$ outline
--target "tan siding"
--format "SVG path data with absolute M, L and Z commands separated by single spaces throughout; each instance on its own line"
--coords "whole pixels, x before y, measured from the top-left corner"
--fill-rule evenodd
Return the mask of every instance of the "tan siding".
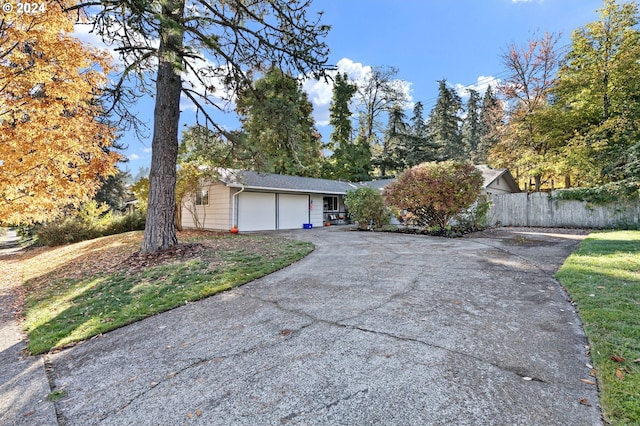
M 506 183 L 506 179 L 502 177 L 500 177 L 495 181 L 490 184 L 486 189 L 486 192 L 490 194 L 497 194 L 510 193 L 512 192 L 508 185 Z
M 221 184 L 212 184 L 205 186 L 209 192 L 209 204 L 206 206 L 193 206 L 191 199 L 184 201 L 182 209 L 182 223 L 184 228 L 195 228 L 192 212 L 188 210 L 195 208 L 203 229 L 226 230 L 231 227 L 231 192 L 229 188 Z

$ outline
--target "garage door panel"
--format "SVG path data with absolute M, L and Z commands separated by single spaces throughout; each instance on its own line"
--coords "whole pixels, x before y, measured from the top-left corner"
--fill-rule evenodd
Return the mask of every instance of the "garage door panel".
M 240 231 L 272 230 L 276 229 L 276 199 L 275 194 L 271 193 L 244 192 L 238 195 L 238 227 Z
M 305 195 L 279 194 L 278 197 L 278 224 L 279 229 L 297 229 L 302 228 L 303 224 L 309 222 L 309 197 Z

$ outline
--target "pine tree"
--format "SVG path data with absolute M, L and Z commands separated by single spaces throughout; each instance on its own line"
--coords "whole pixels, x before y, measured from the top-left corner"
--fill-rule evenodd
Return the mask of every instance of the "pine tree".
M 357 86 L 349 82 L 346 73 L 338 73 L 334 79 L 332 101 L 329 109 L 330 113 L 330 118 L 329 123 L 333 128 L 330 138 L 330 142 L 328 148 L 333 151 L 342 144 L 349 143 L 352 139 L 352 121 L 351 123 L 352 114 L 349 108 L 349 104 L 357 90 Z
M 370 147 L 365 138 L 359 138 L 355 143 L 352 139 L 352 114 L 349 108 L 349 103 L 357 90 L 357 86 L 349 82 L 346 75 L 338 73 L 334 81 L 332 102 L 330 108 L 330 123 L 333 127 L 328 148 L 333 151 L 333 155 L 328 159 L 327 171 L 323 174 L 327 177 L 350 181 L 364 181 L 370 179 L 371 165 L 371 152 Z
M 389 120 L 387 128 L 385 132 L 381 150 L 378 155 L 374 158 L 373 163 L 380 169 L 380 176 L 384 177 L 389 172 L 395 172 L 400 171 L 406 167 L 405 160 L 409 143 L 412 140 L 409 126 L 406 122 L 406 117 L 401 104 L 396 104 L 389 112 Z
M 276 68 L 271 68 L 264 77 L 257 80 L 254 85 L 241 92 L 237 102 L 237 110 L 241 118 L 243 130 L 247 136 L 248 144 L 257 157 L 258 168 L 273 173 L 304 176 L 317 176 L 319 172 L 321 153 L 319 134 L 315 128 L 312 114 L 313 108 L 301 86 L 293 77 Z
M 489 153 L 492 148 L 499 140 L 499 135 L 500 127 L 503 121 L 503 109 L 498 99 L 494 94 L 491 86 L 489 85 L 483 97 L 482 102 L 480 116 L 480 122 L 481 126 L 480 133 L 480 140 L 478 145 L 476 151 L 472 153 L 471 159 L 474 164 L 486 164 L 488 161 Z
M 466 115 L 463 121 L 461 133 L 462 137 L 462 145 L 465 151 L 464 160 L 470 160 L 475 157 L 482 137 L 481 109 L 480 96 L 476 90 L 470 89 L 469 92 L 469 98 L 466 107 Z
M 421 163 L 435 160 L 436 156 L 435 147 L 429 137 L 429 133 L 427 124 L 424 118 L 424 107 L 422 102 L 418 102 L 414 105 L 413 114 L 410 120 L 410 135 L 411 137 L 408 141 L 405 161 L 407 167 L 412 167 Z
M 428 123 L 429 135 L 432 141 L 437 147 L 437 159 L 441 160 L 460 159 L 464 158 L 465 151 L 462 146 L 460 130 L 460 115 L 462 108 L 462 102 L 458 94 L 452 89 L 447 87 L 446 79 L 438 81 L 439 87 L 439 92 L 436 104 L 430 115 Z
M 140 251 L 147 253 L 169 248 L 177 244 L 174 220 L 176 172 L 181 96 L 185 96 L 198 109 L 198 116 L 207 126 L 231 140 L 236 136 L 226 129 L 211 112 L 228 109 L 220 104 L 219 99 L 231 101 L 253 80 L 252 73 L 274 66 L 288 72 L 302 75 L 323 74 L 329 50 L 323 40 L 330 27 L 321 23 L 321 14 L 309 15 L 311 0 L 278 0 L 249 2 L 242 0 L 211 1 L 199 0 L 126 1 L 120 0 L 101 2 L 87 0 L 74 7 L 91 9 L 93 18 L 93 31 L 120 51 L 124 71 L 113 84 L 114 110 L 130 118 L 123 99 L 128 94 L 154 93 L 155 101 L 148 205 L 145 232 Z

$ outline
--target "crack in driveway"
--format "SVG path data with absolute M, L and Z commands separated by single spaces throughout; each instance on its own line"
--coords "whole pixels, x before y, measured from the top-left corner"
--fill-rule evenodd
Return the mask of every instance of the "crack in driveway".
M 316 241 L 318 249 L 298 263 L 252 283 L 128 328 L 93 344 L 70 349 L 53 360 L 78 390 L 72 402 L 61 408 L 69 424 L 93 424 L 106 407 L 115 407 L 103 421 L 110 424 L 182 424 L 195 403 L 202 407 L 202 417 L 190 419 L 205 424 L 333 424 L 337 423 L 442 424 L 457 418 L 468 424 L 491 421 L 502 424 L 600 424 L 596 388 L 586 386 L 578 380 L 588 373 L 581 331 L 570 325 L 576 313 L 563 310 L 565 301 L 550 282 L 549 272 L 517 252 L 509 252 L 490 240 L 446 240 L 423 237 L 322 231 L 296 234 Z M 132 359 L 141 366 L 155 357 L 163 357 L 147 370 L 140 367 L 119 369 L 117 378 L 108 377 L 101 364 L 117 366 Z M 145 370 L 160 378 L 151 387 L 143 383 L 127 384 L 127 374 L 144 374 Z M 164 351 L 153 338 L 179 342 L 183 335 L 190 341 L 187 346 Z M 85 386 L 86 380 L 105 380 L 96 392 Z M 112 404 L 103 401 L 113 395 L 110 386 L 122 386 Z M 135 345 L 123 354 L 108 345 Z M 577 403 L 582 397 L 593 401 L 592 408 Z M 495 264 L 482 263 L 487 256 L 495 256 Z M 167 328 L 163 333 L 156 332 L 159 326 Z

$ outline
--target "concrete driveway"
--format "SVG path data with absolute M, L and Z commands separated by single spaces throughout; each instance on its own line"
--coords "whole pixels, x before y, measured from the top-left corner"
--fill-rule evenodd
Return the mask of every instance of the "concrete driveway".
M 580 381 L 589 378 L 587 343 L 574 309 L 552 274 L 584 236 L 584 232 L 513 229 L 496 230 L 460 239 L 359 232 L 336 228 L 289 232 L 292 237 L 314 241 L 316 251 L 295 265 L 231 291 L 136 323 L 48 357 L 53 384 L 68 394 L 56 404 L 60 425 L 283 425 L 428 425 L 432 424 L 585 425 L 601 424 L 596 387 Z

